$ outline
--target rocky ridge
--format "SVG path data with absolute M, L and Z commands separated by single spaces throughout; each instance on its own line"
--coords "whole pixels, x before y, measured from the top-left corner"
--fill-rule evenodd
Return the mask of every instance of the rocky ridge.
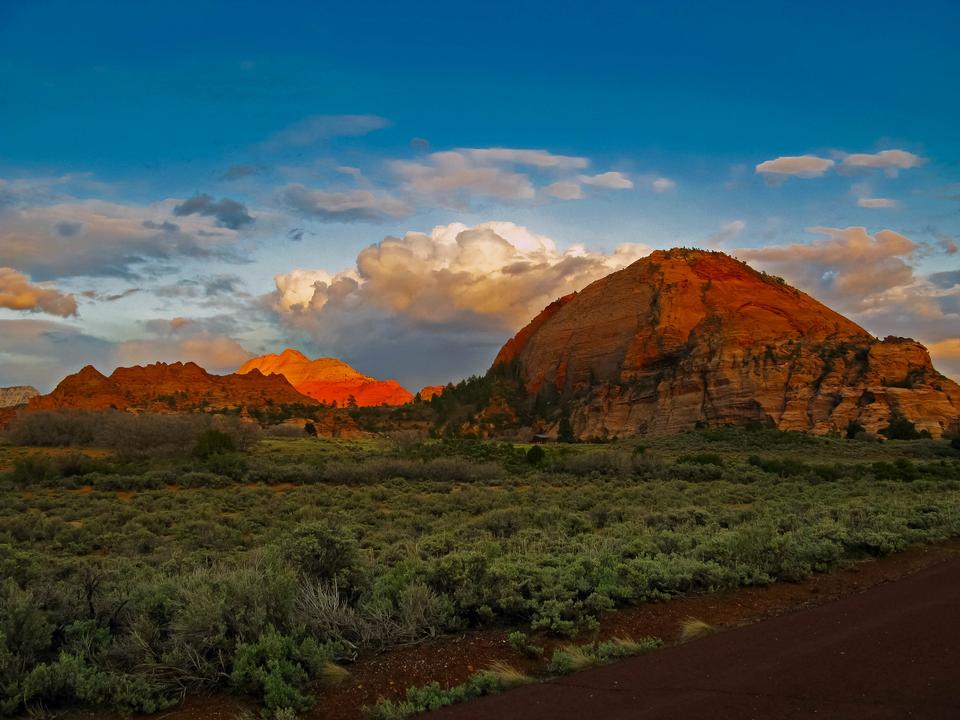
M 394 380 L 380 380 L 360 373 L 344 362 L 335 358 L 319 358 L 312 360 L 297 350 L 289 348 L 278 354 L 270 354 L 252 359 L 238 369 L 237 374 L 243 375 L 256 370 L 268 376 L 274 374 L 285 377 L 298 391 L 318 401 L 329 404 L 335 402 L 340 407 L 346 406 L 352 397 L 358 406 L 402 405 L 413 400 L 413 395 Z

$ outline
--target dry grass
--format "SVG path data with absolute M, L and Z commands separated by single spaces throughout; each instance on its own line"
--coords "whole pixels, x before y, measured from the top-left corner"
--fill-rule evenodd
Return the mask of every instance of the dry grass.
M 509 664 L 502 661 L 495 661 L 488 666 L 485 671 L 496 677 L 499 683 L 504 687 L 514 687 L 531 683 L 535 680 L 532 677 L 515 668 Z
M 693 617 L 689 617 L 680 622 L 680 640 L 684 642 L 698 638 L 715 632 L 715 628 L 711 625 L 702 620 Z
M 332 662 L 326 662 L 320 672 L 320 678 L 324 685 L 331 686 L 335 686 L 340 685 L 348 681 L 352 677 L 350 672 L 345 668 Z
M 562 648 L 562 652 L 568 657 L 569 666 L 571 671 L 577 671 L 591 667 L 598 663 L 598 658 L 591 650 L 589 646 L 585 646 L 567 645 Z

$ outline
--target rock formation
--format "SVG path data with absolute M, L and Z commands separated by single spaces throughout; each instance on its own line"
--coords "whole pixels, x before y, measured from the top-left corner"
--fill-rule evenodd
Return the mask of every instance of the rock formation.
M 433 397 L 441 395 L 447 386 L 441 385 L 435 385 L 433 386 L 424 386 L 419 392 L 422 401 L 429 402 Z
M 511 368 L 530 395 L 543 394 L 566 408 L 575 433 L 582 437 L 672 433 L 702 426 L 757 423 L 774 428 L 822 433 L 845 432 L 852 420 L 873 433 L 888 425 L 893 416 L 902 416 L 935 437 L 959 431 L 960 386 L 934 370 L 925 347 L 912 340 L 890 337 L 879 341 L 856 324 L 775 277 L 761 273 L 722 253 L 676 249 L 654 253 L 550 305 L 503 347 L 493 365 Z
M 271 354 L 255 358 L 244 364 L 237 372 L 242 375 L 257 370 L 266 375 L 275 374 L 283 376 L 300 392 L 324 403 L 336 402 L 338 406 L 346 406 L 352 397 L 358 406 L 401 405 L 413 401 L 413 395 L 394 380 L 380 380 L 360 373 L 344 362 L 335 358 L 319 358 L 311 360 L 299 351 L 289 348 L 278 354 Z
M 27 404 L 33 398 L 40 394 L 33 386 L 12 386 L 0 388 L 0 408 L 11 408 Z
M 27 411 L 47 409 L 110 409 L 159 412 L 174 412 L 245 407 L 262 407 L 295 404 L 313 405 L 316 401 L 298 392 L 282 375 L 264 376 L 259 371 L 241 375 L 212 375 L 193 362 L 178 363 L 162 363 L 116 369 L 108 378 L 90 365 L 65 378 L 50 394 L 34 398 L 27 406 Z

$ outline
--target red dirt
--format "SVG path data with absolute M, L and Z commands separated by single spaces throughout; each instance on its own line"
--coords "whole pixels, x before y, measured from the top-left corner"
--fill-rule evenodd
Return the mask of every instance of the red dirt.
M 730 628 L 793 613 L 798 617 L 818 606 L 832 607 L 838 600 L 864 595 L 864 591 L 933 567 L 952 567 L 956 575 L 960 553 L 960 539 L 934 546 L 918 547 L 887 558 L 856 563 L 833 573 L 816 576 L 800 583 L 781 583 L 765 587 L 744 588 L 710 595 L 677 598 L 669 602 L 646 604 L 606 614 L 596 635 L 579 637 L 574 641 L 581 644 L 600 638 L 627 635 L 637 638 L 649 635 L 660 637 L 668 643 L 678 640 L 680 621 L 694 616 L 718 628 Z M 443 637 L 365 657 L 348 667 L 352 679 L 338 688 L 317 688 L 316 705 L 305 717 L 311 720 L 357 720 L 381 698 L 400 699 L 407 687 L 427 684 L 435 680 L 445 687 L 464 682 L 471 673 L 499 660 L 535 675 L 544 675 L 545 660 L 533 661 L 514 650 L 507 641 L 507 629 L 474 631 Z M 229 696 L 189 696 L 184 704 L 160 715 L 167 720 L 198 720 L 209 718 L 233 720 L 252 706 Z M 541 687 L 548 696 L 555 683 L 574 683 L 582 674 L 514 691 L 500 697 L 469 704 L 463 708 L 484 707 L 490 701 L 512 701 L 512 697 Z M 528 717 L 524 707 L 499 706 L 488 715 L 469 717 Z M 692 645 L 666 649 L 606 669 L 642 660 L 655 665 L 666 653 L 701 644 L 700 640 Z M 569 641 L 532 635 L 530 643 L 545 646 L 547 659 L 554 648 Z M 596 709 L 579 706 L 576 719 L 598 717 Z M 755 715 L 742 709 L 737 718 L 781 718 L 777 713 Z M 73 713 L 72 718 L 109 717 L 102 714 Z M 716 638 L 725 638 L 738 633 L 720 633 Z M 658 717 L 681 718 L 667 713 Z M 951 630 L 950 625 L 943 625 L 944 633 Z M 853 717 L 828 714 L 824 717 Z M 836 624 L 827 626 L 834 632 Z
M 909 717 L 950 720 L 960 717 L 960 658 L 956 646 L 960 635 L 960 553 L 953 558 L 895 582 L 885 583 L 825 604 L 599 668 L 441 710 L 429 716 L 438 720 L 486 720 L 511 716 L 528 720 L 579 720 L 596 716 L 612 720 L 667 718 L 674 720 L 715 720 L 757 718 L 797 719 L 816 718 L 895 720 Z

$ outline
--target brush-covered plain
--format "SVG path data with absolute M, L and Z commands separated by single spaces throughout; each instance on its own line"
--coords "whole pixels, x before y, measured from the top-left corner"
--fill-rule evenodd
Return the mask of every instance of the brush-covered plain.
M 848 561 L 960 535 L 960 450 L 943 440 L 868 442 L 757 430 L 713 429 L 648 442 L 531 446 L 485 441 L 324 440 L 250 437 L 241 426 L 112 416 L 79 420 L 47 417 L 47 425 L 10 434 L 0 458 L 0 714 L 42 713 L 80 705 L 150 713 L 175 703 L 186 693 L 216 687 L 259 699 L 269 714 L 288 717 L 312 705 L 310 686 L 365 653 L 447 632 L 480 626 L 575 636 L 617 607 L 740 586 L 793 581 Z M 105 434 L 80 432 L 92 423 L 121 423 Z

